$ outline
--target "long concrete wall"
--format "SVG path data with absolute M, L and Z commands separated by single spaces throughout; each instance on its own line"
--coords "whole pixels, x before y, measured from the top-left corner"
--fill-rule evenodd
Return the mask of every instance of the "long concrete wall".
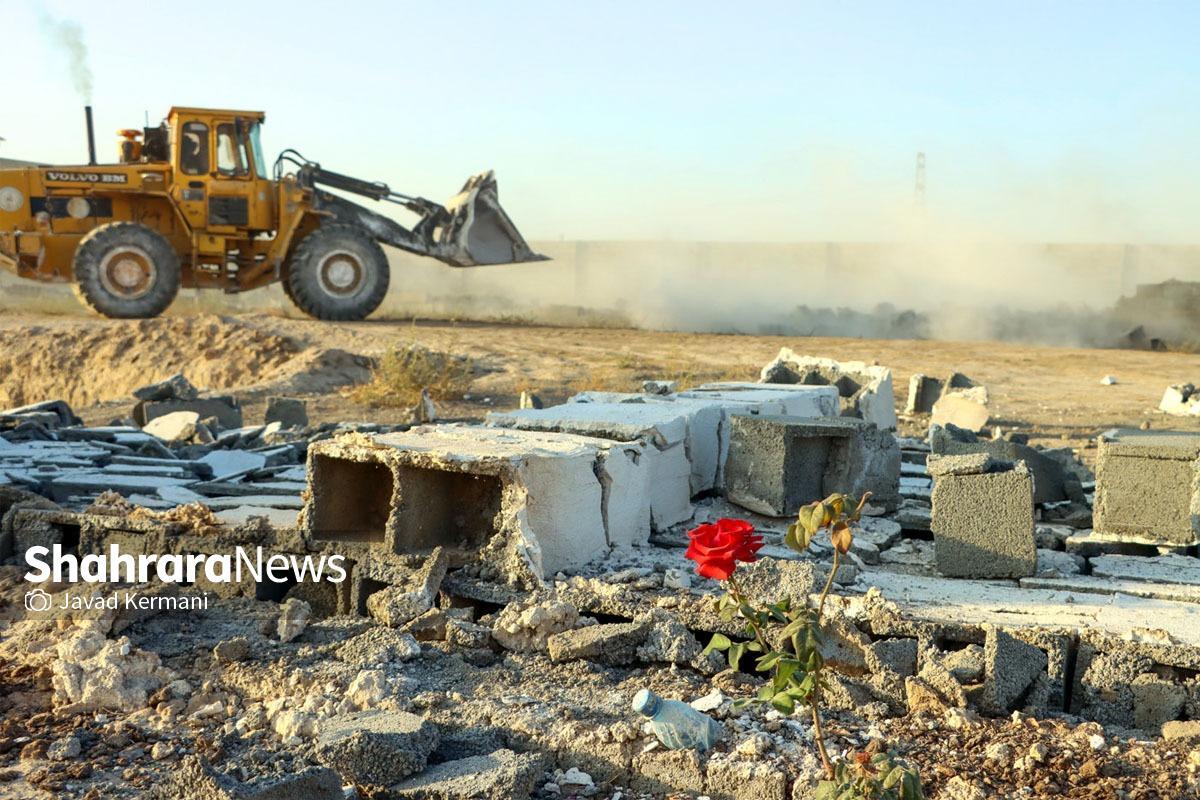
M 389 250 L 392 269 L 391 289 L 380 313 L 385 316 L 519 319 L 560 324 L 628 324 L 657 329 L 803 333 L 807 318 L 799 308 L 843 307 L 867 311 L 882 303 L 937 315 L 979 307 L 1035 310 L 1061 307 L 1103 309 L 1140 284 L 1170 279 L 1200 280 L 1200 245 L 969 244 L 632 242 L 562 241 L 533 243 L 536 249 L 552 258 L 548 262 L 463 269 Z M 289 311 L 290 306 L 276 286 L 243 295 L 184 291 L 173 312 L 267 310 Z M 0 272 L 0 308 L 74 312 L 79 308 L 68 288 L 31 284 Z M 965 338 L 988 335 L 967 330 L 958 334 Z M 934 331 L 934 335 L 956 336 L 954 331 Z

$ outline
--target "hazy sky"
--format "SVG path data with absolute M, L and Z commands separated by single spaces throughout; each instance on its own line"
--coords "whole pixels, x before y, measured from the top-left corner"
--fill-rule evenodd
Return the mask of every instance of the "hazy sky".
M 0 156 L 68 163 L 86 156 L 80 97 L 73 85 L 69 55 L 38 14 L 79 23 L 87 47 L 101 154 L 115 158 L 115 129 L 158 121 L 172 104 L 264 109 L 268 151 L 293 147 L 332 169 L 386 182 L 401 190 L 445 201 L 474 170 L 496 169 L 504 204 L 528 238 L 782 240 L 895 238 L 911 234 L 915 153 L 928 154 L 927 225 L 945 236 L 1045 240 L 1200 241 L 1200 4 L 1193 2 L 758 2 L 396 2 L 97 3 L 0 0 L 4 34 Z

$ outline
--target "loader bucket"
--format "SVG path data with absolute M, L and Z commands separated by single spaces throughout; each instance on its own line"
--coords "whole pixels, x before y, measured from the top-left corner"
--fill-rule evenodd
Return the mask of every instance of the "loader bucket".
M 468 178 L 461 192 L 445 204 L 451 218 L 444 226 L 439 237 L 441 259 L 454 266 L 471 266 L 548 260 L 546 256 L 533 252 L 499 203 L 496 181 L 492 170 Z

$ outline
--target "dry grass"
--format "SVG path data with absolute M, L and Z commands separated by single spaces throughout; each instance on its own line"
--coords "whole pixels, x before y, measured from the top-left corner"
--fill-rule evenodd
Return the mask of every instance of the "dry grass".
M 652 360 L 635 352 L 623 352 L 618 354 L 607 363 L 587 368 L 582 376 L 567 382 L 564 387 L 568 394 L 589 391 L 641 392 L 643 380 L 674 381 L 680 391 L 706 383 L 720 381 L 757 381 L 756 368 L 729 367 L 707 363 L 701 359 L 683 357 L 666 361 Z
M 418 343 L 393 348 L 381 357 L 373 373 L 372 380 L 350 390 L 349 395 L 354 401 L 374 406 L 389 407 L 412 406 L 418 402 L 422 389 L 427 389 L 435 400 L 458 399 L 469 390 L 475 374 L 475 364 L 471 358 L 431 350 Z

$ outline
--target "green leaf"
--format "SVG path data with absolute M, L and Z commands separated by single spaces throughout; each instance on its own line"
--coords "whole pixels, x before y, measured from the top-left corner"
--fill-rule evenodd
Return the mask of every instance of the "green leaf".
M 728 662 L 731 669 L 739 670 L 739 663 L 746 649 L 746 645 L 740 642 L 731 645 L 727 652 Z
M 785 655 L 781 652 L 777 651 L 772 651 L 761 656 L 756 663 L 756 671 L 763 672 L 770 670 Z
M 791 678 L 799 668 L 801 664 L 793 659 L 788 659 L 780 662 L 777 668 L 776 677 L 778 682 L 777 691 L 782 691 L 785 686 L 790 682 Z
M 773 707 L 782 713 L 787 714 L 793 713 L 794 709 L 794 699 L 786 693 L 778 693 L 770 700 Z
M 702 653 L 707 654 L 715 650 L 725 651 L 732 645 L 732 641 L 725 634 L 714 633 L 708 645 Z
M 768 702 L 774 697 L 774 692 L 770 683 L 765 683 L 760 688 L 757 694 L 758 701 Z

